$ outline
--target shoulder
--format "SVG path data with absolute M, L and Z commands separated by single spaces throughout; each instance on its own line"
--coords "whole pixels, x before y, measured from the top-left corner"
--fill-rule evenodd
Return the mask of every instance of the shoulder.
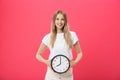
M 51 33 L 47 33 L 44 37 L 50 37 Z
M 48 33 L 43 37 L 42 41 L 45 45 L 49 46 L 50 38 L 50 33 Z
M 72 31 L 70 31 L 71 36 L 77 35 L 76 34 L 76 32 Z
M 48 40 L 46 39 L 50 39 L 50 37 L 51 33 L 46 33 L 48 34 L 44 35 L 43 39 Z
M 70 31 L 70 33 L 76 33 L 74 31 Z
M 77 38 L 76 32 L 72 31 L 70 31 L 71 37 L 73 44 L 75 44 L 78 40 L 78 36 Z
M 76 33 L 77 32 L 71 31 L 70 30 L 71 38 L 74 39 L 78 39 L 78 37 Z

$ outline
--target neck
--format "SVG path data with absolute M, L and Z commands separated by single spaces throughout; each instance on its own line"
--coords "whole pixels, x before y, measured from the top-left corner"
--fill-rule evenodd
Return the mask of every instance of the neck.
M 62 33 L 62 30 L 57 30 L 57 33 Z

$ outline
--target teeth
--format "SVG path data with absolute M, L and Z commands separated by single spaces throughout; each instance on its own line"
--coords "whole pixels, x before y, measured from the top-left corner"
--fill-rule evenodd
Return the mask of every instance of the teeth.
M 58 24 L 60 26 L 63 24 Z

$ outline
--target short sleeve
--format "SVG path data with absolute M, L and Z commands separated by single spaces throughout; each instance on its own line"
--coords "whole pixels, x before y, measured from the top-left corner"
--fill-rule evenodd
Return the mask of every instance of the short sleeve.
M 71 32 L 72 36 L 72 38 L 73 46 L 78 40 L 78 38 L 75 32 Z
M 50 34 L 48 34 L 44 36 L 42 40 L 43 43 L 47 46 L 49 46 L 50 40 Z

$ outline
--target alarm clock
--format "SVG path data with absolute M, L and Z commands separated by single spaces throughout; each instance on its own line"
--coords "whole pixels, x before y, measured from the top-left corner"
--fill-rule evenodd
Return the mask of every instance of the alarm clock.
M 64 55 L 58 55 L 54 56 L 51 60 L 51 67 L 53 71 L 60 74 L 64 73 L 68 71 L 70 67 L 70 60 Z

